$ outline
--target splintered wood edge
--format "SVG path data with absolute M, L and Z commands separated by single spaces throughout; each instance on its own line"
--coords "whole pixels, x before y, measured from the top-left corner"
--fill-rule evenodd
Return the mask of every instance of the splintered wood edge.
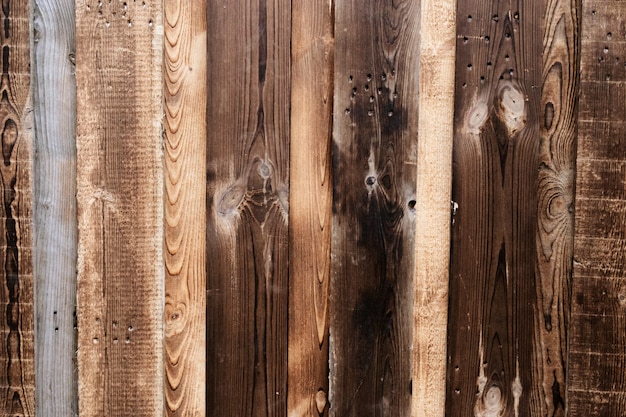
M 456 40 L 456 1 L 421 0 L 420 82 L 416 203 L 416 238 L 413 355 L 413 388 L 412 417 L 445 416 L 448 289 L 450 246 L 450 214 L 452 174 L 452 158 Z

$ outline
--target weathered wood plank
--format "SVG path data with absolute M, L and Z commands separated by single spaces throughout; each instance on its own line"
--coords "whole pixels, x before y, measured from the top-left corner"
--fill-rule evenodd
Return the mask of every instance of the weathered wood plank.
M 626 3 L 619 1 L 584 1 L 582 5 L 581 90 L 579 117 L 582 129 L 578 139 L 574 255 L 574 266 L 572 282 L 572 311 L 569 336 L 568 399 L 569 417 L 618 417 L 626 413 L 626 381 L 623 370 L 626 359 L 626 260 L 624 254 L 626 226 L 624 205 L 626 201 L 626 159 L 620 151 L 623 131 L 626 109 L 626 84 L 623 70 L 626 51 L 624 28 L 626 17 Z
M 405 416 L 410 414 L 412 385 L 411 352 L 413 322 L 413 277 L 414 273 L 418 96 L 419 23 L 420 3 L 413 1 L 370 1 L 353 0 L 336 3 L 335 80 L 333 146 L 333 222 L 331 263 L 330 356 L 330 416 Z
M 450 241 L 450 207 L 452 172 L 452 157 L 456 36 L 456 1 L 421 0 L 420 35 L 420 87 L 416 205 L 416 242 L 413 347 L 413 392 L 412 417 L 445 416 L 447 348 L 447 323 Z
M 204 416 L 206 412 L 206 260 L 206 62 L 206 2 L 177 0 L 164 2 L 164 28 L 165 50 L 164 56 L 165 152 L 165 280 L 165 331 L 166 413 L 170 416 Z
M 3 22 L 0 37 L 2 44 L 2 73 L 0 81 L 0 121 L 2 129 L 1 138 L 3 163 L 0 168 L 0 175 L 2 183 L 2 203 L 0 207 L 0 409 L 1 416 L 35 416 L 34 319 L 32 232 L 32 116 L 30 64 L 30 38 L 29 34 L 30 6 L 29 1 L 4 1 L 0 13 Z
M 574 193 L 578 103 L 580 82 L 579 62 L 580 58 L 580 5 L 578 0 L 547 0 L 543 41 L 543 77 L 541 103 L 539 158 L 537 186 L 537 235 L 536 239 L 537 261 L 536 291 L 537 309 L 535 316 L 534 356 L 536 364 L 533 368 L 531 398 L 538 416 L 564 417 L 566 412 L 566 380 L 568 351 L 567 336 L 571 303 L 570 299 L 573 249 Z
M 477 1 L 459 2 L 457 26 L 457 72 L 455 127 L 453 159 L 453 218 L 450 289 L 447 406 L 447 416 L 540 415 L 540 406 L 531 399 L 543 396 L 533 378 L 535 301 L 537 295 L 535 288 L 537 216 L 537 177 L 542 68 L 542 19 L 545 9 L 543 1 Z
M 294 0 L 292 4 L 292 53 L 291 115 L 289 233 L 289 319 L 288 416 L 327 416 L 328 404 L 328 308 L 330 276 L 330 254 L 332 209 L 331 154 L 332 117 L 333 108 L 334 5 L 331 0 L 320 1 Z
M 161 1 L 129 2 L 96 2 L 81 0 L 76 5 L 77 158 L 78 242 L 78 348 L 79 410 L 81 416 L 155 416 L 164 414 L 163 334 L 163 185 L 161 125 L 163 108 L 162 101 L 163 32 Z
M 287 364 L 289 160 L 291 3 L 284 0 L 271 2 L 262 0 L 225 3 L 208 2 L 207 15 L 208 43 L 207 163 L 207 340 L 207 413 L 228 416 L 287 416 Z
M 36 290 L 36 356 L 35 360 L 37 416 L 70 416 L 78 414 L 76 366 L 76 267 L 77 245 L 76 194 L 76 156 L 75 133 L 76 91 L 74 71 L 75 31 L 74 1 L 62 0 L 35 0 L 33 11 L 33 97 L 35 136 L 34 141 L 35 156 L 34 171 L 34 217 L 36 233 L 34 243 L 34 271 Z

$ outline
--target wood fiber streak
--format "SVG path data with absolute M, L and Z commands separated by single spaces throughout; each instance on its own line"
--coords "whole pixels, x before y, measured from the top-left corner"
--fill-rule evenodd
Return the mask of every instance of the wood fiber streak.
M 34 174 L 34 217 L 36 234 L 34 242 L 34 271 L 36 290 L 36 309 L 37 313 L 35 338 L 37 355 L 35 359 L 37 416 L 72 416 L 78 414 L 76 366 L 76 264 L 77 250 L 75 114 L 76 110 L 75 59 L 75 26 L 74 1 L 62 0 L 36 0 L 33 11 L 33 94 L 35 135 L 34 140 L 35 155 Z
M 333 152 L 333 220 L 331 264 L 330 345 L 330 415 L 339 417 L 358 416 L 410 416 L 412 383 L 411 352 L 413 321 L 413 277 L 414 273 L 416 185 L 418 96 L 419 23 L 420 3 L 412 1 L 370 0 L 349 0 L 336 4 Z
M 163 253 L 163 191 L 162 148 L 163 34 L 161 2 L 101 2 L 82 0 L 76 3 L 77 160 L 78 240 L 78 291 L 77 295 L 79 410 L 81 416 L 164 416 L 163 329 L 164 272 Z
M 331 157 L 332 114 L 333 110 L 334 6 L 332 1 L 293 0 L 292 5 L 292 72 L 291 95 L 290 194 L 289 249 L 289 313 L 288 416 L 326 416 L 328 409 L 328 314 L 332 204 Z
M 574 196 L 578 101 L 580 82 L 579 68 L 580 54 L 580 0 L 547 0 L 543 49 L 543 77 L 540 116 L 539 166 L 537 184 L 537 275 L 536 279 L 537 309 L 535 316 L 535 365 L 532 377 L 531 401 L 540 416 L 564 417 L 566 413 L 567 334 L 571 303 L 570 299 L 573 249 Z
M 569 336 L 568 399 L 568 417 L 617 417 L 626 414 L 626 379 L 623 372 L 626 360 L 626 263 L 625 250 L 626 220 L 626 160 L 622 148 L 625 115 L 626 75 L 623 68 L 626 57 L 626 31 L 626 3 L 619 1 L 584 1 L 582 5 L 581 96 L 579 115 L 581 134 L 578 139 L 574 252 L 574 265 L 572 281 L 572 304 Z
M 413 376 L 412 417 L 433 417 L 445 415 L 447 348 L 447 321 L 450 249 L 450 204 L 452 173 L 451 165 L 454 124 L 454 92 L 456 37 L 456 1 L 421 0 L 420 33 L 420 88 L 416 204 L 416 239 L 413 347 Z
M 0 13 L 2 24 L 0 31 L 2 73 L 0 81 L 0 138 L 3 162 L 0 166 L 0 175 L 2 183 L 2 202 L 0 206 L 0 416 L 35 416 L 34 321 L 33 266 L 32 241 L 32 109 L 30 87 L 30 39 L 29 35 L 30 5 L 29 1 L 3 1 Z
M 458 2 L 454 149 L 453 154 L 453 200 L 450 290 L 446 416 L 542 416 L 548 404 L 539 404 L 537 398 L 545 397 L 534 368 L 537 340 L 534 326 L 536 318 L 536 262 L 538 157 L 540 137 L 543 15 L 546 9 L 542 1 L 495 1 Z M 562 267 L 560 257 L 554 254 L 556 266 Z
M 291 23 L 291 2 L 262 0 L 223 3 L 209 2 L 207 10 L 208 45 L 207 160 L 207 327 L 207 414 L 212 415 L 247 417 L 249 416 L 287 416 L 287 373 L 288 255 L 289 154 Z
M 202 417 L 206 415 L 206 360 L 206 174 L 206 2 L 177 0 L 164 2 L 165 73 L 164 77 L 165 129 L 165 268 L 165 329 L 166 415 L 171 416 L 193 416 Z

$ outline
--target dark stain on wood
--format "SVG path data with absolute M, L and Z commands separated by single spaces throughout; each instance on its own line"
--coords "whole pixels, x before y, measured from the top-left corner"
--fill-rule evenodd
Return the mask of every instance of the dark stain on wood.
M 409 412 L 411 403 L 410 345 L 412 338 L 412 280 L 414 269 L 414 215 L 410 207 L 415 198 L 415 177 L 417 118 L 417 69 L 413 60 L 418 50 L 416 28 L 419 5 L 409 2 L 370 1 L 364 3 L 349 2 L 336 5 L 335 104 L 333 158 L 333 235 L 331 261 L 331 305 L 330 328 L 331 339 L 330 416 L 388 415 L 401 417 Z

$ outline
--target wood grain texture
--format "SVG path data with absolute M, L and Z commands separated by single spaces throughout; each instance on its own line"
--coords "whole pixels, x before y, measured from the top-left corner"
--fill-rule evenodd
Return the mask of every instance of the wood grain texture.
M 0 32 L 2 73 L 0 81 L 0 117 L 2 154 L 3 162 L 0 168 L 0 175 L 2 183 L 2 203 L 0 207 L 0 411 L 1 416 L 35 416 L 34 328 L 33 266 L 32 243 L 32 117 L 30 63 L 30 38 L 29 34 L 30 6 L 29 1 L 4 1 L 0 10 L 2 25 Z
M 78 258 L 78 282 L 77 286 L 79 411 L 81 416 L 155 416 L 164 414 L 163 331 L 164 270 L 163 257 L 163 189 L 162 148 L 163 34 L 161 1 L 101 2 L 82 0 L 76 3 L 77 158 Z
M 207 155 L 207 388 L 207 413 L 228 416 L 287 416 L 287 364 L 289 155 L 291 20 L 291 2 L 262 0 L 222 3 L 209 1 L 207 9 L 208 48 Z
M 447 400 L 446 415 L 484 417 L 500 415 L 515 416 L 540 416 L 540 406 L 533 399 L 537 397 L 533 371 L 536 340 L 534 334 L 536 265 L 537 201 L 536 197 L 542 69 L 542 19 L 545 9 L 543 1 L 476 1 L 458 3 L 454 149 L 453 154 L 453 216 L 450 288 Z
M 332 114 L 333 110 L 334 6 L 331 0 L 320 1 L 296 0 L 292 2 L 292 57 L 290 175 L 289 283 L 288 416 L 326 416 L 328 408 L 328 308 L 330 276 L 330 254 L 332 209 L 331 154 Z
M 164 2 L 165 71 L 164 75 L 165 133 L 165 280 L 165 330 L 166 414 L 170 416 L 206 416 L 206 360 L 206 196 L 206 17 L 206 2 L 176 0 Z
M 456 35 L 456 1 L 421 0 L 420 33 L 420 75 L 417 172 L 416 211 L 416 236 L 413 353 L 413 378 L 412 417 L 424 417 L 445 416 L 447 349 L 447 322 L 450 244 L 450 207 L 452 172 L 452 148 L 453 138 Z
M 547 0 L 543 46 L 543 76 L 541 105 L 538 182 L 537 187 L 538 218 L 536 244 L 537 250 L 537 313 L 535 317 L 535 364 L 533 377 L 532 402 L 537 405 L 538 415 L 545 416 L 564 417 L 566 413 L 566 380 L 568 351 L 567 338 L 571 301 L 570 295 L 573 251 L 574 193 L 578 104 L 580 81 L 579 69 L 580 57 L 580 2 L 576 0 Z
M 34 271 L 36 291 L 36 327 L 35 338 L 37 354 L 35 358 L 37 411 L 37 416 L 73 416 L 78 414 L 76 366 L 76 267 L 77 245 L 76 192 L 76 154 L 75 133 L 76 91 L 74 70 L 75 58 L 75 26 L 74 1 L 60 0 L 36 0 L 33 9 L 33 50 L 32 57 L 34 124 L 35 129 L 34 146 L 35 151 L 34 170 L 34 217 L 36 233 L 34 243 Z
M 358 416 L 405 416 L 411 413 L 411 389 L 419 382 L 411 380 L 411 352 L 413 321 L 413 277 L 414 273 L 417 141 L 418 97 L 419 21 L 420 3 L 413 1 L 370 1 L 352 0 L 336 3 L 333 153 L 333 220 L 331 264 L 330 353 L 330 415 L 339 417 Z
M 626 415 L 626 381 L 624 377 L 626 354 L 626 260 L 624 256 L 624 237 L 626 233 L 626 188 L 625 183 L 626 159 L 621 151 L 626 107 L 624 99 L 626 91 L 626 34 L 624 30 L 626 19 L 626 4 L 619 1 L 584 1 L 582 5 L 581 68 L 581 95 L 579 111 L 580 134 L 578 139 L 574 252 L 574 266 L 571 287 L 572 298 L 567 386 L 569 417 L 616 417 Z

